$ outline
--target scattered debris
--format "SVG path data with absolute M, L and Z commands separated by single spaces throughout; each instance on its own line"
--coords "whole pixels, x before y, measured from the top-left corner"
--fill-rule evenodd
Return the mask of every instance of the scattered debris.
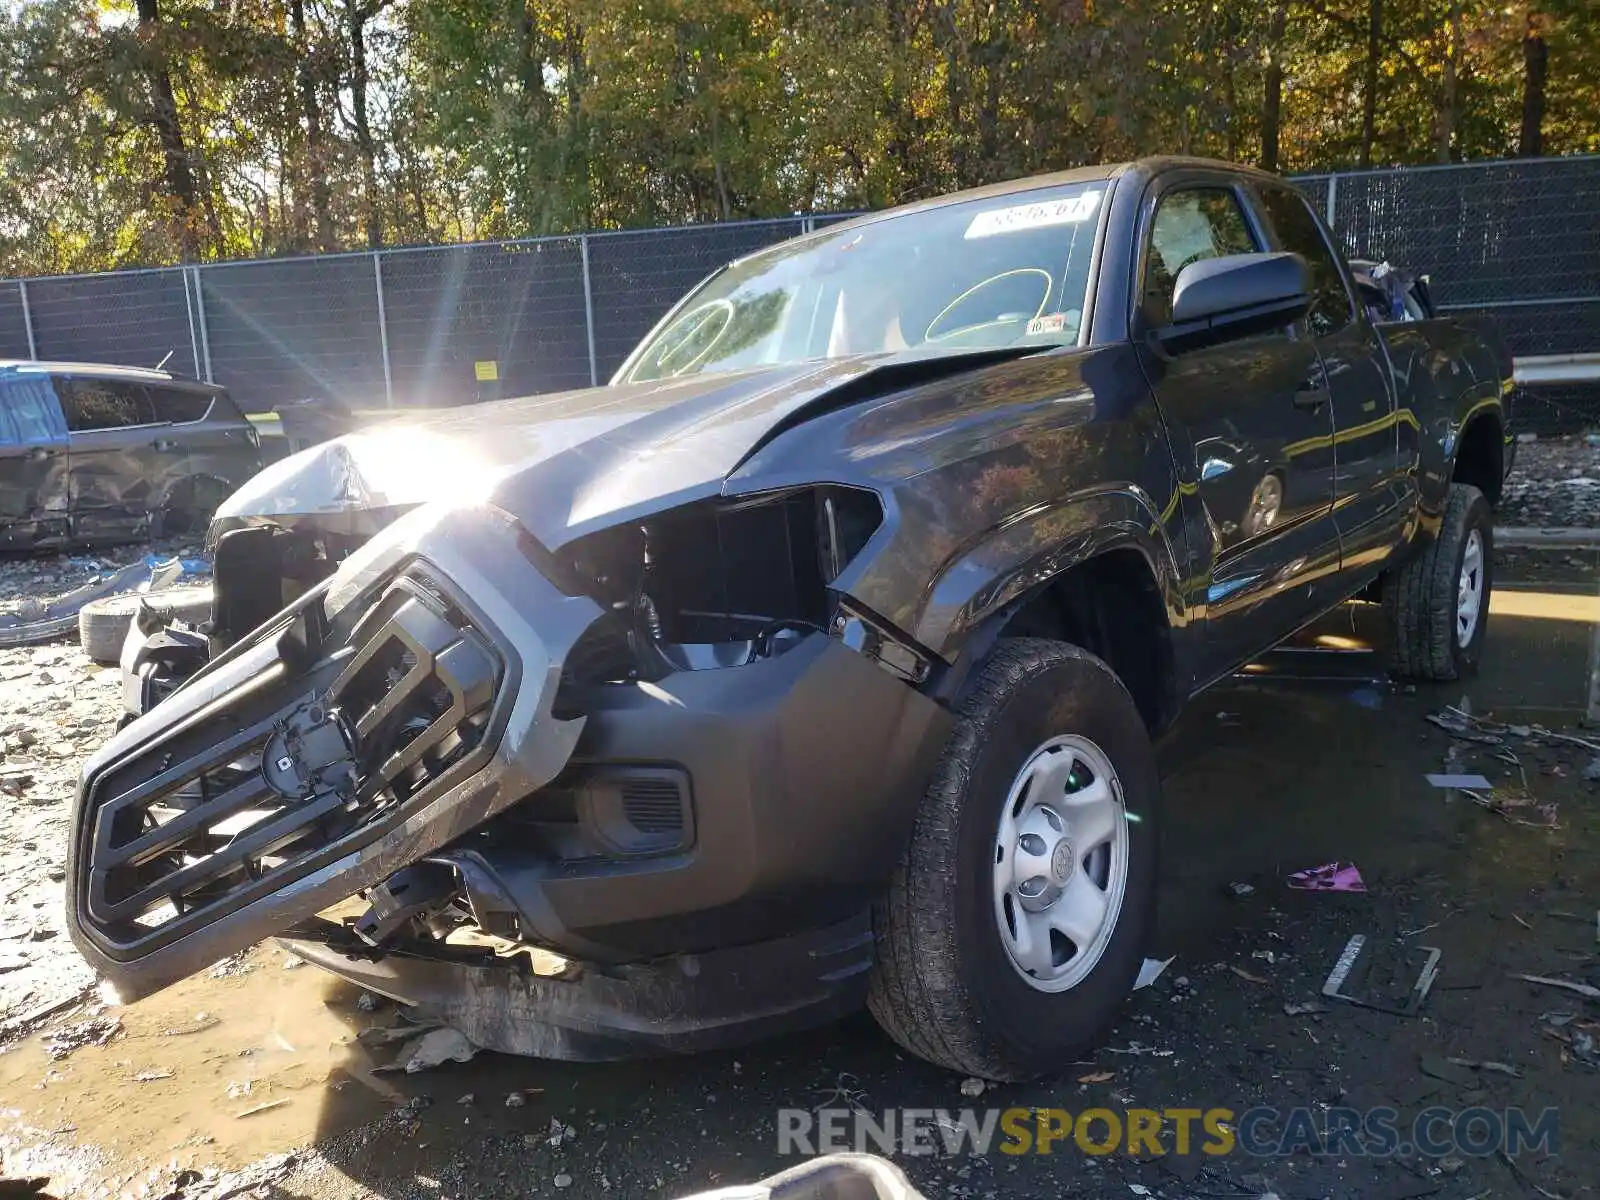
M 1471 788 L 1485 790 L 1492 788 L 1492 782 L 1480 774 L 1430 774 L 1424 775 L 1428 783 L 1435 788 L 1446 789 L 1456 789 Z
M 1111 1047 L 1106 1049 L 1107 1053 L 1138 1056 L 1171 1057 L 1175 1056 L 1175 1051 L 1169 1049 L 1165 1050 L 1143 1044 L 1137 1041 L 1131 1041 L 1126 1048 L 1119 1048 Z
M 1442 1057 L 1425 1055 L 1420 1059 L 1419 1068 L 1424 1075 L 1463 1087 L 1470 1087 L 1476 1084 L 1477 1078 L 1473 1071 L 1456 1060 Z
M 1226 888 L 1226 893 L 1230 898 L 1238 900 L 1247 899 L 1255 895 L 1257 890 L 1255 886 L 1249 883 L 1240 881 L 1229 882 Z
M 505 1101 L 505 1107 L 512 1108 L 517 1108 L 524 1107 L 527 1102 L 526 1095 L 520 1091 L 513 1091 L 506 1096 Z
M 1115 1071 L 1097 1071 L 1078 1077 L 1077 1082 L 1084 1084 L 1091 1084 L 1109 1082 L 1115 1077 Z
M 382 1002 L 377 996 L 369 992 L 361 992 L 356 1001 L 357 1010 L 366 1013 L 376 1012 Z
M 987 1086 L 986 1082 L 975 1077 L 968 1077 L 961 1082 L 960 1092 L 964 1097 L 975 1098 L 983 1094 Z
M 1320 866 L 1293 873 L 1287 878 L 1288 886 L 1295 890 L 1344 892 L 1361 893 L 1367 890 L 1358 868 L 1352 863 L 1330 862 Z
M 1470 715 L 1457 708 L 1448 706 L 1440 712 L 1427 714 L 1425 719 L 1454 737 L 1467 741 L 1491 746 L 1503 744 L 1503 737 L 1482 730 L 1482 724 Z
M 564 1125 L 559 1118 L 551 1117 L 550 1131 L 545 1143 L 551 1147 L 559 1149 L 563 1144 L 572 1141 L 576 1136 L 576 1129 L 569 1125 Z
M 1133 990 L 1138 990 L 1151 986 L 1171 963 L 1175 960 L 1175 956 L 1165 960 L 1145 959 L 1133 985 Z
M 553 1182 L 554 1186 L 559 1189 L 564 1189 L 572 1186 L 574 1179 L 572 1175 L 565 1173 L 555 1175 Z
M 459 1031 L 452 1028 L 435 1028 L 404 1044 L 393 1063 L 376 1069 L 380 1071 L 395 1071 L 402 1070 L 406 1073 L 415 1073 L 433 1068 L 445 1062 L 466 1062 L 475 1057 L 479 1049 Z
M 122 1029 L 120 1018 L 114 1016 L 100 1015 L 46 1034 L 43 1038 L 45 1051 L 52 1060 L 60 1061 L 81 1047 L 89 1045 L 104 1046 Z
M 1229 970 L 1237 976 L 1249 982 L 1257 984 L 1267 984 L 1270 980 L 1254 974 L 1236 965 L 1229 964 Z
M 459 1096 L 457 1103 L 461 1105 L 471 1105 L 475 1103 L 475 1093 L 469 1092 Z
M 1286 1016 L 1297 1016 L 1322 1013 L 1327 1011 L 1326 1007 L 1315 1001 L 1308 1002 L 1289 1002 L 1284 1004 L 1283 1010 Z
M 1350 938 L 1324 983 L 1321 995 L 1357 1006 L 1404 1016 L 1416 1015 L 1437 978 L 1442 952 L 1435 947 L 1394 944 L 1379 949 L 1365 935 L 1357 934 Z M 1400 992 L 1418 954 L 1426 955 L 1408 991 Z M 1347 984 L 1366 988 L 1364 993 L 1345 990 Z
M 165 1068 L 142 1071 L 133 1076 L 135 1082 L 144 1083 L 170 1079 L 174 1077 L 174 1072 Z
M 1541 803 L 1525 788 L 1514 788 L 1494 789 L 1486 796 L 1474 789 L 1461 789 L 1461 793 L 1487 810 L 1495 813 L 1510 823 L 1535 828 L 1555 828 L 1557 821 L 1557 806 L 1550 802 Z M 1530 814 L 1538 819 L 1512 815 L 1519 812 Z
M 1600 1000 L 1600 988 L 1581 983 L 1528 974 L 1513 973 L 1511 977 L 1533 983 L 1567 990 L 1590 999 Z
M 170 1037 L 185 1036 L 205 1031 L 215 1027 L 221 1023 L 220 1018 L 203 1011 L 197 1013 L 191 1024 L 169 1028 L 163 1031 L 163 1036 Z
M 1453 1065 L 1473 1069 L 1479 1071 L 1503 1074 L 1516 1078 L 1522 1078 L 1522 1073 L 1509 1065 L 1501 1062 L 1488 1060 L 1476 1060 L 1454 1057 L 1450 1057 L 1446 1061 Z
M 288 1098 L 281 1098 L 257 1105 L 235 1114 L 235 1119 L 242 1119 L 285 1106 L 291 1102 Z

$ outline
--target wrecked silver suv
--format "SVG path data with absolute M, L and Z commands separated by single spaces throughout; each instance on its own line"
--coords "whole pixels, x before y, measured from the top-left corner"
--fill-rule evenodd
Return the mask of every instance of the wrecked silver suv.
M 1152 924 L 1159 783 L 1150 743 L 1186 698 L 1351 594 L 1382 595 L 1394 619 L 1396 666 L 1417 677 L 1449 678 L 1476 665 L 1488 619 L 1493 502 L 1503 474 L 1509 363 L 1496 340 L 1451 319 L 1374 324 L 1316 214 L 1276 177 L 1200 160 L 1155 159 L 988 188 L 834 226 L 730 264 L 673 308 L 603 389 L 489 404 L 353 433 L 275 464 L 229 499 L 214 521 L 215 613 L 203 631 L 152 631 L 127 659 L 133 720 L 85 766 L 69 865 L 70 927 L 83 954 L 128 997 L 148 993 L 271 934 L 326 969 L 426 1012 L 490 1048 L 579 1059 L 698 1049 L 824 1019 L 863 1003 L 913 1053 L 992 1079 L 1033 1076 L 1069 1061 L 1108 1026 L 1135 977 Z

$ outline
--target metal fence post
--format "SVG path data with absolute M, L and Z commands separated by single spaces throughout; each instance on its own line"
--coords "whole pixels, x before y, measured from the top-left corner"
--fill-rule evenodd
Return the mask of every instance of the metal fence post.
M 392 408 L 394 404 L 392 376 L 392 371 L 387 330 L 385 297 L 382 266 L 382 251 L 373 251 L 374 278 L 377 308 L 377 313 L 384 380 L 386 407 Z
M 598 386 L 598 376 L 592 290 L 589 255 L 589 236 L 583 233 L 580 237 L 580 248 L 582 268 L 588 355 L 591 386 Z
M 1336 229 L 1335 219 L 1338 173 L 1330 173 L 1329 177 L 1326 210 L 1326 223 L 1330 229 Z
M 191 342 L 191 358 L 193 375 L 198 378 L 201 373 L 201 356 L 196 324 L 194 299 L 189 271 L 184 268 L 180 268 L 185 290 L 186 311 Z
M 38 361 L 38 357 L 27 287 L 26 280 L 18 278 L 17 282 L 23 313 L 24 323 L 29 356 L 32 361 Z
M 188 268 L 192 275 L 201 351 L 203 360 L 203 377 L 207 383 L 214 382 L 209 336 L 202 284 L 198 265 Z

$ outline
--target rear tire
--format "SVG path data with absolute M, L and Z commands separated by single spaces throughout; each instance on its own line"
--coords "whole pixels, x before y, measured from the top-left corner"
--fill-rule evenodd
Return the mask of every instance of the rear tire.
M 1493 580 L 1493 523 L 1489 502 L 1475 486 L 1452 483 L 1439 530 L 1431 543 L 1385 577 L 1383 591 L 1389 629 L 1392 670 L 1400 676 L 1421 681 L 1446 682 L 1471 674 L 1477 669 L 1487 629 Z
M 1104 661 L 1075 646 L 1038 639 L 1003 640 L 980 669 L 957 708 L 957 723 L 918 813 L 910 843 L 873 915 L 879 951 L 868 1003 L 881 1028 L 909 1052 L 955 1071 L 995 1080 L 1023 1080 L 1058 1070 L 1107 1033 L 1137 975 L 1153 925 L 1159 778 L 1147 730 L 1129 693 Z M 1088 926 L 1077 919 L 1089 885 L 1107 901 L 1099 922 Z M 1103 783 L 1114 803 L 1101 812 L 1096 788 Z M 1083 937 L 1053 930 L 1057 924 L 1087 930 Z M 1047 936 L 1021 935 L 1019 922 Z

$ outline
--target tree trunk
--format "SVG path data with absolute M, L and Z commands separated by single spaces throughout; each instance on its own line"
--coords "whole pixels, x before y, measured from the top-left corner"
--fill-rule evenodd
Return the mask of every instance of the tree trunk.
M 1527 17 L 1527 25 L 1523 43 L 1524 75 L 1522 116 L 1518 152 L 1522 157 L 1536 157 L 1542 155 L 1542 124 L 1545 106 L 1545 89 L 1547 69 L 1547 46 L 1543 36 L 1538 13 L 1530 8 Z
M 305 156 L 301 168 L 309 187 L 318 249 L 325 253 L 338 249 L 331 211 L 331 199 L 328 181 L 329 164 L 326 158 L 324 127 L 317 93 L 305 16 L 304 0 L 290 0 L 291 27 L 297 56 L 297 83 L 305 132 Z
M 369 81 L 365 40 L 365 24 L 380 8 L 381 4 L 371 8 L 351 0 L 348 9 L 351 58 L 350 85 L 354 134 L 361 163 L 363 191 L 362 206 L 367 245 L 369 249 L 379 249 L 383 244 L 383 226 L 377 193 L 376 148 L 370 125 L 367 96 Z
M 1454 137 L 1458 116 L 1459 89 L 1458 84 L 1463 37 L 1460 0 L 1452 0 L 1448 51 L 1444 63 L 1436 128 L 1436 160 L 1442 164 L 1451 161 Z
M 146 72 L 151 95 L 151 121 L 162 149 L 164 191 L 178 204 L 177 236 L 183 260 L 190 261 L 199 257 L 198 225 L 200 218 L 198 193 L 191 161 L 180 125 L 175 94 L 162 41 L 161 21 L 157 0 L 137 0 L 138 26 L 149 56 Z
M 1280 55 L 1288 16 L 1288 3 L 1284 0 L 1273 9 L 1269 23 L 1261 125 L 1261 153 L 1259 163 L 1263 170 L 1276 171 L 1279 165 L 1279 147 L 1284 73 Z
M 1362 135 L 1359 164 L 1363 168 L 1371 166 L 1376 133 L 1377 93 L 1379 74 L 1380 43 L 1382 34 L 1382 0 L 1369 0 L 1368 11 L 1368 28 L 1362 104 Z

